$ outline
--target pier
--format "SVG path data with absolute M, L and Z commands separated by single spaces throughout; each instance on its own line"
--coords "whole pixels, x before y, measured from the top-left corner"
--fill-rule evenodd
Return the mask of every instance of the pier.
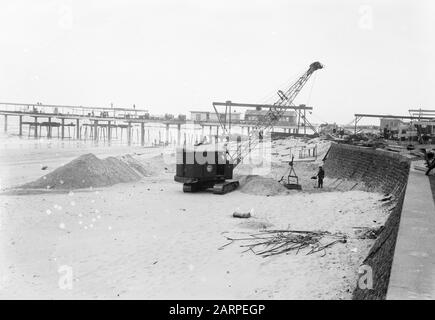
M 204 140 L 223 139 L 224 132 L 220 129 L 221 123 L 216 120 L 186 120 L 186 116 L 182 115 L 175 117 L 170 116 L 160 117 L 150 115 L 148 110 L 133 108 L 112 108 L 41 104 L 15 103 L 4 103 L 0 104 L 0 116 L 4 117 L 4 133 L 15 134 L 20 137 L 37 139 L 41 138 L 54 139 L 90 140 L 96 142 L 103 141 L 109 144 L 114 140 L 130 145 L 133 143 L 143 145 L 172 145 L 191 144 Z M 238 127 L 241 135 L 249 135 L 250 130 L 256 125 L 256 121 L 232 120 L 231 124 Z M 296 126 L 283 121 L 275 125 L 275 130 L 291 133 L 298 133 L 300 126 L 299 122 Z M 156 125 L 158 129 L 158 134 L 151 132 L 156 129 Z

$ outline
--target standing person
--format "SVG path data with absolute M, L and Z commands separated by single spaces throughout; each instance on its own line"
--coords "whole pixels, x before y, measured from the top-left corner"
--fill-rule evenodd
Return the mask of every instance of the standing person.
M 425 148 L 420 150 L 423 151 L 425 155 L 426 165 L 428 169 L 427 170 L 425 174 L 428 175 L 435 167 L 435 154 L 432 152 L 426 152 Z
M 323 181 L 325 174 L 325 173 L 322 166 L 319 166 L 319 170 L 317 175 L 318 181 L 318 188 L 323 188 Z

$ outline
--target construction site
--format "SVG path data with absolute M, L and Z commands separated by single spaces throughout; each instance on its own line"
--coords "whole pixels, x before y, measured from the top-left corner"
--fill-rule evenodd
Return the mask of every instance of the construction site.
M 430 297 L 432 287 L 416 289 L 424 272 L 409 276 L 409 270 L 422 270 L 421 258 L 430 256 L 427 214 L 433 206 L 433 179 L 424 174 L 427 169 L 434 166 L 430 116 L 418 114 L 406 116 L 356 115 L 354 126 L 312 125 L 305 112 L 313 108 L 292 103 L 313 73 L 324 67 L 315 61 L 286 91 L 278 90 L 276 101 L 270 104 L 214 102 L 205 119 L 195 116 L 187 121 L 184 116 L 159 118 L 137 109 L 105 109 L 95 116 L 96 108 L 74 107 L 42 105 L 3 104 L 4 128 L 8 134 L 8 118 L 18 117 L 18 132 L 9 135 L 30 142 L 41 141 L 40 134 L 44 127 L 46 136 L 38 154 L 26 147 L 5 149 L 2 153 L 2 275 L 0 296 L 4 298 L 80 298 L 211 299 L 374 299 Z M 390 121 L 409 118 L 416 134 L 401 140 L 401 126 Z M 67 284 L 73 290 L 59 290 L 58 273 L 63 267 L 74 271 Z M 236 107 L 261 111 L 258 117 L 241 119 L 230 110 Z M 358 119 L 365 117 L 381 117 L 381 127 L 358 127 Z M 422 242 L 411 244 L 405 239 L 418 227 Z M 76 121 L 73 135 L 65 136 L 65 119 Z M 361 287 L 361 267 L 369 268 L 371 278 Z M 55 139 L 68 144 L 63 150 L 49 145 Z M 137 141 L 133 139 L 134 127 L 138 123 L 140 131 Z M 56 108 L 55 112 L 34 110 L 41 107 Z M 61 134 L 56 138 L 52 129 L 60 126 Z M 171 124 L 176 127 L 175 140 L 169 130 Z M 69 144 L 78 144 L 81 156 Z M 421 194 L 425 194 L 424 201 L 414 203 Z M 34 121 L 23 121 L 30 116 Z M 27 135 L 22 131 L 27 124 Z
M 16 40 L 9 42 L 19 48 L 22 63 L 39 58 L 28 81 L 9 66 L 5 68 L 0 107 L 0 299 L 29 299 L 264 300 L 373 300 L 434 299 L 435 161 L 435 109 L 430 109 L 430 89 L 417 98 L 421 83 L 404 84 L 411 67 L 399 69 L 388 48 L 384 49 L 384 28 L 395 35 L 397 31 L 380 23 L 367 27 L 367 20 L 353 24 L 319 2 L 317 11 L 303 5 L 255 3 L 248 11 L 246 6 L 188 3 L 174 5 L 174 12 L 183 12 L 187 18 L 180 18 L 165 6 L 135 3 L 128 6 L 117 1 L 92 8 L 77 6 L 74 25 L 65 24 L 64 17 L 40 34 L 53 34 L 53 44 L 28 40 L 31 54 Z M 343 3 L 339 5 L 350 17 L 370 9 Z M 416 21 L 420 20 L 405 4 L 391 14 L 400 18 L 404 9 Z M 390 36 L 400 55 L 409 55 L 400 40 Z M 285 43 L 297 33 L 297 46 L 307 50 L 301 53 Z M 19 10 L 12 4 L 5 8 L 3 20 Z M 282 82 L 262 99 L 255 98 L 277 82 Z M 313 22 L 304 33 L 298 29 L 306 23 L 305 16 Z M 417 58 L 412 63 L 421 64 L 426 50 Z M 232 23 L 240 17 L 248 26 Z M 167 16 L 164 25 L 154 17 Z M 389 12 L 391 4 L 379 6 Z M 379 64 L 386 68 L 379 77 Z M 369 48 L 377 48 L 380 59 Z M 414 30 L 412 25 L 399 32 Z M 47 4 L 48 13 L 54 4 Z

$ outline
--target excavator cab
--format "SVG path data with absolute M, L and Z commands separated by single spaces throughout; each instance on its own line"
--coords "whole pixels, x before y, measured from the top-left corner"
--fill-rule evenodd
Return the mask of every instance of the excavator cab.
M 223 194 L 236 189 L 239 185 L 238 181 L 232 180 L 233 176 L 233 171 L 234 165 L 229 157 L 225 148 L 219 149 L 209 145 L 198 146 L 178 148 L 176 152 L 176 174 L 174 178 L 175 181 L 183 183 L 183 192 L 194 192 L 213 188 L 213 192 L 217 194 Z

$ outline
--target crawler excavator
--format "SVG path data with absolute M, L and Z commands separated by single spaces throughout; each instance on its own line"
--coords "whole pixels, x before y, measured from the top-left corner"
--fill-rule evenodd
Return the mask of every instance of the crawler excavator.
M 174 180 L 183 184 L 183 192 L 193 192 L 213 188 L 213 193 L 218 194 L 224 194 L 233 190 L 239 186 L 239 182 L 233 179 L 233 170 L 261 141 L 264 133 L 271 129 L 280 119 L 286 110 L 292 107 L 301 116 L 312 129 L 313 127 L 304 116 L 300 109 L 296 108 L 293 104 L 294 100 L 311 76 L 315 71 L 324 68 L 320 62 L 313 62 L 302 76 L 285 91 L 278 90 L 278 99 L 258 121 L 253 125 L 252 129 L 248 135 L 248 139 L 242 142 L 239 136 L 237 143 L 237 149 L 233 152 L 229 152 L 226 143 L 222 146 L 214 145 L 204 145 L 178 148 L 176 154 L 176 173 Z

